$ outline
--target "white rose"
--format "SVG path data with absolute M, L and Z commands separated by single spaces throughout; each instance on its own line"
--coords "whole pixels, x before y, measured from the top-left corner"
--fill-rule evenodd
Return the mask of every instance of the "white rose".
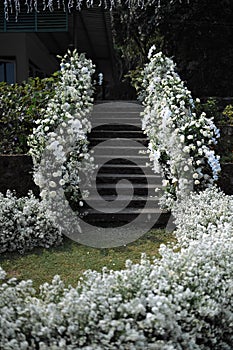
M 183 144 L 185 140 L 185 136 L 183 135 L 180 136 L 180 140 Z
M 49 193 L 51 198 L 55 198 L 56 196 L 56 191 L 50 191 L 50 193 Z

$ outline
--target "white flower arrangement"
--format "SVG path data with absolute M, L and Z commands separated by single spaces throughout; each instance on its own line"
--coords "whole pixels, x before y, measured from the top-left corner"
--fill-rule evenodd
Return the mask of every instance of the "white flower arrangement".
M 91 125 L 88 118 L 93 106 L 93 97 L 92 76 L 94 72 L 94 67 L 91 61 L 85 58 L 84 54 L 79 55 L 75 49 L 72 53 L 68 50 L 68 53 L 61 60 L 61 67 L 60 78 L 55 88 L 55 96 L 49 103 L 41 119 L 37 122 L 38 126 L 34 129 L 29 141 L 30 150 L 29 153 L 32 156 L 34 164 L 34 181 L 40 187 L 41 193 L 41 197 L 48 200 L 57 197 L 59 200 L 59 186 L 63 187 L 66 195 L 74 202 L 79 203 L 80 197 L 79 185 L 80 181 L 79 170 L 82 168 L 86 175 L 93 170 L 93 159 L 89 153 L 88 146 L 87 134 L 91 129 Z
M 8 190 L 5 197 L 1 192 L 0 195 L 0 253 L 16 251 L 23 253 L 37 247 L 43 247 L 48 248 L 52 246 L 60 244 L 62 241 L 62 234 L 60 229 L 53 219 L 52 213 L 48 209 L 47 203 L 36 198 L 31 192 L 25 197 L 17 198 L 15 194 Z
M 175 66 L 172 60 L 163 55 L 161 52 L 154 54 L 155 46 L 149 52 L 149 63 L 145 65 L 144 71 L 143 90 L 143 104 L 145 107 L 143 114 L 142 127 L 150 140 L 148 149 L 150 158 L 155 172 L 162 172 L 164 177 L 167 181 L 164 190 L 164 194 L 161 200 L 161 205 L 168 208 L 172 207 L 174 201 L 181 198 L 192 190 L 201 190 L 211 185 L 217 180 L 220 169 L 219 156 L 215 156 L 214 147 L 220 134 L 212 119 L 207 117 L 204 113 L 197 115 L 194 111 L 195 105 L 190 92 L 186 87 L 175 70 Z

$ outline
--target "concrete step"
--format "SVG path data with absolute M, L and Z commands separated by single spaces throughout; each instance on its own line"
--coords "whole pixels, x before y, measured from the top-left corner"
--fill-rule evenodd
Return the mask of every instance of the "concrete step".
M 101 166 L 100 171 L 101 169 L 101 173 L 115 173 L 117 172 L 119 174 L 142 174 L 154 175 L 154 173 L 151 168 L 151 167 L 144 165 L 139 166 L 134 164 L 111 164 L 108 162 Z
M 132 126 L 137 128 L 141 128 L 142 124 L 142 123 L 140 118 L 133 117 L 119 116 L 120 115 L 110 117 L 110 118 L 106 116 L 106 118 L 103 114 L 102 116 L 95 116 L 90 120 L 93 128 L 100 125 L 117 124 L 121 125 L 122 126 Z
M 135 138 L 147 139 L 146 135 L 141 132 L 143 131 L 137 130 L 111 130 L 97 130 L 93 129 L 89 135 L 89 139 L 91 140 L 93 138 L 103 138 L 105 139 L 118 138 L 136 139 Z
M 144 207 L 146 203 L 151 208 L 158 208 L 159 206 L 159 197 L 157 196 L 152 197 L 144 196 L 133 196 L 133 198 L 130 197 L 126 195 L 124 196 L 119 197 L 112 195 L 106 195 L 102 197 L 101 196 L 101 201 L 98 197 L 90 195 L 86 201 L 85 202 L 85 208 L 109 208 L 109 204 L 113 203 L 115 202 L 118 206 L 122 208 L 122 206 L 126 208 L 130 207 L 137 208 L 142 208 Z
M 141 133 L 142 133 L 141 126 L 136 126 L 133 124 L 123 124 L 120 122 L 115 122 L 117 121 L 112 122 L 112 121 L 108 119 L 108 123 L 103 125 L 102 124 L 95 126 L 94 127 L 92 123 L 92 129 L 91 133 L 95 132 L 96 131 L 125 131 L 123 132 L 130 131 L 137 131 Z
M 116 184 L 106 183 L 100 183 L 96 185 L 98 191 L 100 195 L 104 196 L 105 195 L 117 195 L 117 191 L 120 191 L 121 195 L 131 195 L 132 191 L 132 185 L 133 187 L 133 194 L 141 196 L 141 195 L 146 196 L 150 195 L 153 196 L 156 194 L 156 190 L 159 190 L 163 187 L 159 184 L 148 184 L 138 183 L 131 185 L 133 184 L 125 183 L 121 183 L 120 186 L 116 186 Z M 90 188 L 90 192 L 91 194 L 91 190 Z
M 141 221 L 145 222 L 149 221 L 154 223 L 151 227 L 165 227 L 169 220 L 172 215 L 168 212 L 153 208 L 149 209 L 131 208 L 127 208 L 117 213 L 107 213 L 99 212 L 93 209 L 89 209 L 85 211 L 82 219 L 90 224 L 95 224 L 93 225 L 98 226 L 107 227 L 105 226 L 114 227 L 118 227 L 125 224 L 130 223 L 134 220 L 140 215 Z M 152 219 L 155 218 L 155 220 Z
M 143 111 L 143 106 L 137 101 L 96 101 L 94 108 L 92 113 L 100 112 L 102 113 L 106 111 L 110 116 L 111 112 L 115 113 L 118 112 L 126 113 L 135 112 L 139 114 L 139 113 Z
M 120 144 L 114 146 L 110 146 L 108 142 L 107 148 L 105 144 L 101 145 L 101 143 L 95 150 L 93 154 L 94 156 L 96 152 L 98 154 L 109 155 L 115 154 L 122 155 L 122 154 L 129 155 L 147 155 L 146 150 L 147 152 L 147 148 L 141 144 L 136 146 L 120 146 L 121 142 L 115 142 Z
M 155 184 L 160 184 L 162 183 L 162 179 L 160 176 L 156 175 L 147 175 L 147 176 L 143 174 L 111 174 L 101 173 L 99 172 L 96 179 L 97 183 L 115 183 L 119 181 L 120 180 L 124 179 L 128 180 L 132 183 L 148 183 L 149 180 L 151 184 L 152 182 Z
M 125 164 L 126 158 L 124 155 L 119 155 L 121 154 L 115 155 L 111 154 L 113 155 L 94 155 L 95 163 L 98 164 L 103 164 L 109 161 L 110 159 L 112 164 Z M 140 166 L 142 165 L 146 165 L 148 162 L 148 157 L 143 155 L 128 155 L 127 158 L 127 160 L 135 164 Z
M 89 137 L 90 144 L 90 148 L 95 146 L 107 140 L 106 135 L 104 136 L 97 137 L 92 135 L 92 137 Z M 135 141 L 142 144 L 142 145 L 147 146 L 148 144 L 148 139 L 144 137 L 133 137 L 135 138 L 131 138 L 131 140 Z M 125 138 L 122 138 L 118 137 L 118 141 L 125 140 Z

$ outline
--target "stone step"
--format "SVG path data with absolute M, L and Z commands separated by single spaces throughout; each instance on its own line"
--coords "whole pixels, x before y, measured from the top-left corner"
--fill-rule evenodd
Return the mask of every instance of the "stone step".
M 158 209 L 151 208 L 147 209 L 131 208 L 127 208 L 117 213 L 109 213 L 99 212 L 93 209 L 87 209 L 84 213 L 84 215 L 82 219 L 90 224 L 94 224 L 95 226 L 110 227 L 114 227 L 127 224 L 131 222 L 133 227 L 133 222 L 140 214 L 140 217 L 143 222 L 148 222 L 146 221 L 152 222 L 151 228 L 160 227 L 165 227 L 167 224 L 171 216 L 169 212 Z
M 148 183 L 148 179 L 150 182 L 150 183 L 161 184 L 162 180 L 162 179 L 160 176 L 156 175 L 146 175 L 146 176 L 143 174 L 111 174 L 101 173 L 99 172 L 96 178 L 97 183 L 115 183 L 123 179 L 129 180 L 132 183 Z
M 122 124 L 121 122 L 115 123 L 117 122 L 111 122 L 108 118 L 108 123 L 103 125 L 101 124 L 97 124 L 97 126 L 94 126 L 92 123 L 92 129 L 91 133 L 98 131 L 125 131 L 123 132 L 130 131 L 137 131 L 141 133 L 142 133 L 141 126 L 137 126 L 133 124 Z
M 126 158 L 124 155 L 119 155 L 121 154 L 116 155 L 113 154 L 109 155 L 94 155 L 94 159 L 96 164 L 101 165 L 111 160 L 111 163 L 114 164 L 125 164 Z M 148 157 L 145 155 L 128 155 L 127 158 L 127 160 L 135 164 L 140 166 L 142 165 L 146 165 L 148 162 Z
M 154 173 L 151 167 L 144 165 L 140 165 L 140 166 L 133 164 L 113 164 L 106 163 L 100 167 L 102 173 L 113 173 L 117 172 L 119 174 L 149 174 L 153 175 Z
M 89 138 L 90 143 L 90 147 L 93 147 L 105 141 L 106 141 L 106 137 L 98 137 L 94 136 L 96 137 L 91 136 L 93 137 Z M 132 138 L 130 139 L 136 142 L 138 142 L 145 146 L 149 145 L 148 144 L 148 139 L 144 137 L 134 137 L 136 138 Z M 125 140 L 125 138 L 120 138 L 119 136 L 118 141 Z
M 112 146 L 110 146 L 108 142 L 107 148 L 105 144 L 101 145 L 101 144 L 95 149 L 93 155 L 97 154 L 108 155 L 116 154 L 120 155 L 125 154 L 126 156 L 129 155 L 148 155 L 146 147 L 140 144 L 141 145 L 137 144 L 136 146 L 120 146 L 121 142 L 115 142 L 120 144 Z
M 101 125 L 116 124 L 118 124 L 122 126 L 132 126 L 137 128 L 141 128 L 142 124 L 141 120 L 140 118 L 128 117 L 125 116 L 121 117 L 122 116 L 110 117 L 98 116 L 94 116 L 92 120 L 91 118 L 91 123 L 93 128 Z
M 133 194 L 141 196 L 141 195 L 146 196 L 154 196 L 156 193 L 156 191 L 161 189 L 163 185 L 157 184 L 150 184 L 136 183 L 138 184 L 121 183 L 120 186 L 116 186 L 116 184 L 106 183 L 99 183 L 101 184 L 96 184 L 97 189 L 99 194 L 103 196 L 106 195 L 117 195 L 117 191 L 118 191 L 123 195 L 131 195 L 133 189 Z M 90 192 L 91 194 L 91 190 L 90 188 Z
M 133 198 L 132 198 L 128 196 L 122 196 L 118 197 L 113 195 L 106 195 L 102 197 L 101 196 L 101 201 L 98 197 L 90 195 L 86 201 L 84 203 L 85 208 L 108 208 L 111 203 L 115 202 L 121 207 L 125 207 L 142 208 L 144 207 L 146 203 L 151 208 L 158 208 L 159 206 L 159 197 L 157 196 L 152 197 L 144 196 L 133 196 Z
M 117 138 L 135 139 L 136 138 L 147 139 L 146 135 L 141 132 L 143 131 L 137 130 L 130 130 L 132 131 L 126 130 L 97 130 L 93 129 L 89 135 L 89 139 L 91 140 L 93 138 L 102 138 L 106 139 Z
M 99 101 L 99 104 L 98 101 L 95 105 L 92 113 L 102 112 L 100 113 L 102 113 L 106 111 L 110 116 L 112 112 L 115 113 L 119 113 L 119 112 L 127 114 L 131 112 L 135 112 L 139 114 L 139 113 L 143 111 L 143 108 L 141 104 L 137 101 Z

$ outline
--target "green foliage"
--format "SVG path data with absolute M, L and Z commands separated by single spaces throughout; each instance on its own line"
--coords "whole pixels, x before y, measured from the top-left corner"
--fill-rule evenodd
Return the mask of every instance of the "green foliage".
M 129 78 L 130 80 L 131 85 L 134 87 L 139 96 L 142 89 L 143 75 L 143 69 L 141 67 L 137 66 L 136 69 L 132 70 L 129 71 L 128 74 L 125 75 L 125 78 Z
M 57 71 L 51 77 L 42 79 L 38 78 L 29 78 L 29 80 L 20 84 L 8 84 L 4 82 L 0 82 L 0 153 L 11 154 L 22 153 L 27 153 L 28 149 L 27 142 L 28 135 L 32 134 L 32 130 L 35 125 L 35 121 L 40 117 L 48 102 L 54 94 L 54 84 L 59 74 Z
M 223 114 L 223 116 L 227 119 L 222 120 L 224 121 L 224 124 L 233 125 L 233 105 L 231 104 L 230 104 L 226 106 L 222 114 Z
M 119 69 L 120 70 L 119 75 L 121 77 L 129 73 L 131 75 L 133 71 L 137 72 L 147 61 L 147 52 L 154 43 L 158 49 L 161 49 L 163 45 L 163 37 L 157 27 L 157 19 L 158 15 L 157 10 L 154 5 L 145 0 L 143 10 L 135 4 L 131 3 L 131 7 L 119 5 L 112 15 L 114 47 L 118 59 Z
M 197 115 L 199 115 L 203 112 L 206 113 L 207 117 L 209 118 L 213 118 L 215 124 L 221 124 L 222 116 L 221 112 L 220 111 L 220 107 L 216 98 L 211 97 L 204 101 L 202 102 L 197 99 L 195 105 L 195 111 Z

